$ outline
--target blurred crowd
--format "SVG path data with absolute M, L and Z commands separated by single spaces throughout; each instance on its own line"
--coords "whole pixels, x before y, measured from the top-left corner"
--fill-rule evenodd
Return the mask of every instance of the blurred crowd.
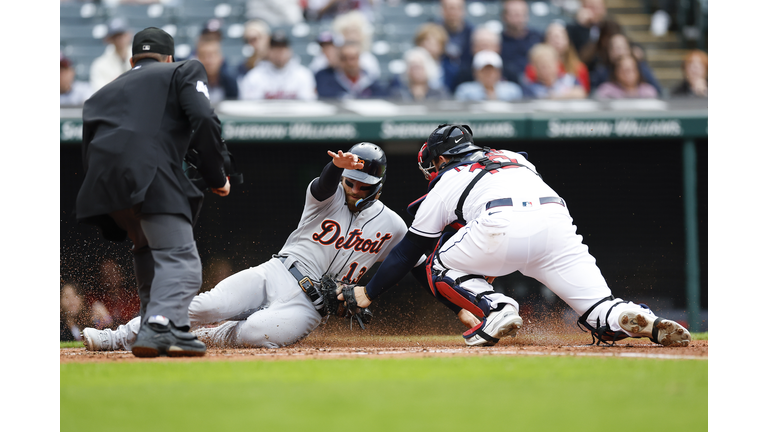
M 403 70 L 384 78 L 379 60 L 371 51 L 373 43 L 373 13 L 383 0 L 247 0 L 248 16 L 253 18 L 244 23 L 243 42 L 249 55 L 239 64 L 231 64 L 222 52 L 223 22 L 215 17 L 206 22 L 188 58 L 196 58 L 202 62 L 209 76 L 209 94 L 213 104 L 228 100 L 294 99 L 300 100 L 377 98 L 404 101 L 415 101 L 448 99 L 477 101 L 482 100 L 659 98 L 671 96 L 707 97 L 707 53 L 691 49 L 682 62 L 683 80 L 675 88 L 663 89 L 648 63 L 642 46 L 633 42 L 607 11 L 604 0 L 581 0 L 570 21 L 552 20 L 542 32 L 530 27 L 530 3 L 523 0 L 502 0 L 500 12 L 501 30 L 489 25 L 472 25 L 466 18 L 466 0 L 440 0 L 441 18 L 414 27 L 412 45 L 402 56 Z M 76 81 L 72 61 L 61 55 L 61 105 L 79 105 L 93 92 L 129 68 L 132 33 L 125 21 L 118 17 L 109 22 L 105 52 L 90 65 L 90 82 Z M 291 34 L 281 28 L 303 21 L 327 23 L 329 30 L 318 33 L 316 41 L 321 50 L 305 65 L 292 49 Z M 666 31 L 671 21 L 663 8 L 653 14 L 652 31 Z M 158 0 L 123 0 L 122 3 L 152 3 Z
M 126 323 L 139 314 L 140 303 L 136 287 L 132 268 L 125 268 L 112 259 L 106 258 L 98 266 L 95 277 L 92 279 L 81 274 L 77 277 L 62 277 L 60 283 L 60 341 L 82 341 L 81 331 L 87 327 L 102 329 L 109 328 L 114 329 L 118 326 Z M 210 290 L 220 281 L 233 274 L 232 265 L 227 259 L 213 256 L 206 265 L 201 292 Z

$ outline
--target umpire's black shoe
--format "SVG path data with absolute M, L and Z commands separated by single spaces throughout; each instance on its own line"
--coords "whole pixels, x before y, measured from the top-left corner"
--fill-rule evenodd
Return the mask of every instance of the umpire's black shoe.
M 131 352 L 137 357 L 156 357 L 161 355 L 165 355 L 173 357 L 190 356 L 202 356 L 206 353 L 206 348 L 205 344 L 198 340 L 194 334 L 180 330 L 173 325 L 167 318 L 158 315 L 150 317 L 146 324 L 141 325 L 136 341 L 132 346 Z

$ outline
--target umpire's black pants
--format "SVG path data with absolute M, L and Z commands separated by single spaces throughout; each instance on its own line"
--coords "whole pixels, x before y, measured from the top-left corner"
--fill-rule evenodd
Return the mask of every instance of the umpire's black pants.
M 151 316 L 162 315 L 169 319 L 177 328 L 188 329 L 190 324 L 188 309 L 193 298 L 198 292 L 202 283 L 202 266 L 193 235 L 193 228 L 189 221 L 181 215 L 173 214 L 142 214 L 138 204 L 132 208 L 110 213 L 110 215 L 120 227 L 126 231 L 133 244 L 133 260 L 141 306 L 140 312 L 142 326 Z

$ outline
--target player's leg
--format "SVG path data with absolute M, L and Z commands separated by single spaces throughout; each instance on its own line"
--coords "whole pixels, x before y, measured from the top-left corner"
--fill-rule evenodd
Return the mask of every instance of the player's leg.
M 494 292 L 493 287 L 483 276 L 500 276 L 496 272 L 500 266 L 494 262 L 499 259 L 497 252 L 501 243 L 496 241 L 495 233 L 502 232 L 506 225 L 486 227 L 478 221 L 473 221 L 441 244 L 432 262 L 434 292 L 436 296 L 441 297 L 481 318 L 482 322 L 464 333 L 465 342 L 470 346 L 483 345 L 494 345 L 502 336 L 514 336 L 522 326 L 522 319 L 519 315 L 519 305 L 514 299 L 501 293 Z
M 268 306 L 258 310 L 243 320 L 225 322 L 214 328 L 201 328 L 194 331 L 207 345 L 213 347 L 258 347 L 275 348 L 290 345 L 306 336 L 320 324 L 321 317 L 308 297 L 299 287 L 296 281 L 278 260 L 284 272 L 276 271 L 270 275 L 274 282 L 267 290 L 271 300 Z
M 119 325 L 116 330 L 108 329 L 101 330 L 93 328 L 85 328 L 83 331 L 83 341 L 87 351 L 104 351 L 125 350 L 130 351 L 132 345 L 135 340 L 140 328 L 141 316 L 137 316 L 124 325 Z
M 273 281 L 273 291 L 282 284 L 286 286 L 297 285 L 280 261 L 275 259 L 261 265 L 241 271 L 224 279 L 211 290 L 195 296 L 190 304 L 189 311 L 190 320 L 193 327 L 197 327 L 202 324 L 213 323 L 232 318 L 245 312 L 243 319 L 273 300 L 277 296 L 268 294 L 269 281 Z M 86 348 L 90 350 L 107 350 L 130 349 L 136 338 L 140 324 L 140 317 L 132 319 L 126 326 L 120 326 L 115 330 L 106 329 L 102 330 L 88 328 L 83 331 Z
M 190 304 L 189 315 L 193 327 L 228 320 L 244 313 L 247 313 L 239 319 L 244 319 L 256 310 L 266 306 L 275 301 L 276 292 L 279 287 L 297 285 L 296 280 L 291 278 L 290 274 L 279 259 L 274 258 L 258 266 L 243 270 L 228 277 L 217 284 L 213 289 L 195 296 Z
M 610 289 L 596 264 L 596 260 L 589 252 L 580 235 L 576 234 L 576 229 L 566 209 L 551 205 L 542 212 L 542 220 L 547 221 L 547 250 L 532 257 L 531 262 L 520 272 L 538 280 L 549 288 L 572 308 L 580 317 L 580 323 L 590 330 L 602 342 L 619 340 L 628 337 L 649 337 L 655 342 L 665 345 L 686 345 L 690 340 L 690 333 L 677 323 L 657 317 L 648 307 L 613 297 Z

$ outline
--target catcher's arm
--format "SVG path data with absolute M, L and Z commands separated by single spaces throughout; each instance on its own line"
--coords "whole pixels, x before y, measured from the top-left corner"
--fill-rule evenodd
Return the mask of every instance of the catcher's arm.
M 349 285 L 345 286 L 339 286 L 337 289 L 337 299 L 340 301 L 345 301 L 349 303 L 349 300 L 353 300 L 356 302 L 356 306 L 362 308 L 368 307 L 372 303 L 367 294 L 365 290 L 365 286 L 354 286 Z
M 339 284 L 328 276 L 324 276 L 321 281 L 321 292 L 325 309 L 328 313 L 337 315 L 338 317 L 355 318 L 362 329 L 366 329 L 365 325 L 371 322 L 373 315 L 371 311 L 364 306 L 360 306 L 355 298 L 354 291 L 354 285 Z

